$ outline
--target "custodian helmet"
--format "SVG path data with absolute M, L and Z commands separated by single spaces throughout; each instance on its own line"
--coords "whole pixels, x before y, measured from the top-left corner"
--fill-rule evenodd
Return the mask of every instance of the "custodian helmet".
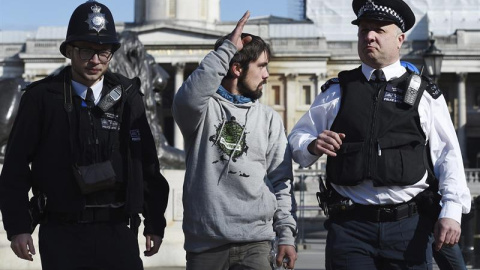
M 107 6 L 95 1 L 89 0 L 89 1 L 78 6 L 74 11 L 71 16 L 68 27 L 65 41 L 60 45 L 60 52 L 66 57 L 66 44 L 76 41 L 84 41 L 101 44 L 112 44 L 112 52 L 115 52 L 120 46 L 119 40 L 118 40 L 113 17 Z

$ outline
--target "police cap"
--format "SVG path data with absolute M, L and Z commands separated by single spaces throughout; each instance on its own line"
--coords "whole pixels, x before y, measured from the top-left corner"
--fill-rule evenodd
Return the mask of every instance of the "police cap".
M 83 41 L 101 44 L 112 44 L 112 52 L 114 52 L 121 46 L 117 36 L 114 19 L 108 7 L 100 3 L 93 0 L 89 0 L 89 1 L 78 6 L 71 15 L 68 27 L 65 41 L 60 45 L 60 52 L 66 57 L 66 45 L 75 41 Z
M 353 10 L 358 18 L 355 20 L 351 24 L 358 25 L 361 19 L 366 19 L 384 21 L 388 21 L 398 25 L 402 32 L 405 32 L 412 28 L 415 23 L 415 16 L 413 12 L 409 6 L 402 0 L 353 0 L 352 5 Z

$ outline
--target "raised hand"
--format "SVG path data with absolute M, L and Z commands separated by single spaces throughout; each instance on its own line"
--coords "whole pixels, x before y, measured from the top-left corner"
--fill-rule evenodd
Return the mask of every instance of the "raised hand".
M 241 38 L 241 35 L 243 31 L 245 25 L 249 18 L 250 14 L 251 13 L 247 10 L 240 20 L 238 22 L 235 28 L 231 33 L 228 38 L 232 43 L 236 45 L 237 49 L 237 50 L 241 50 L 245 44 L 249 43 L 252 39 L 252 37 L 248 36 Z

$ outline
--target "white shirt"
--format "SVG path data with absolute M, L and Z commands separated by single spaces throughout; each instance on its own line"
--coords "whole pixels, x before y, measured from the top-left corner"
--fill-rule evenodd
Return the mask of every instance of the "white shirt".
M 90 87 L 92 90 L 94 96 L 95 102 L 93 103 L 97 104 L 100 100 L 102 89 L 103 89 L 104 77 L 102 76 L 101 80 L 96 83 L 92 86 Z M 82 98 L 84 100 L 85 100 L 88 87 L 80 83 L 73 80 L 72 81 L 72 86 L 76 94 Z
M 466 183 L 462 157 L 458 141 L 443 94 L 435 99 L 425 90 L 419 104 L 418 110 L 422 129 L 426 135 L 430 145 L 432 161 L 434 165 L 434 172 L 439 180 L 439 189 L 442 196 L 442 209 L 439 218 L 447 217 L 454 219 L 460 223 L 462 213 L 469 213 L 471 205 L 471 195 Z M 341 92 L 339 84 L 333 84 L 325 91 L 318 95 L 308 111 L 297 123 L 288 137 L 294 160 L 303 167 L 307 167 L 313 164 L 319 157 L 311 154 L 307 149 L 308 145 L 321 133 L 330 128 L 340 108 Z M 355 186 L 346 186 L 332 185 L 338 193 L 349 198 L 355 203 L 364 204 L 396 204 L 409 201 L 429 186 L 426 182 L 427 172 L 421 180 L 411 186 L 390 186 L 374 187 L 372 181 L 366 180 Z M 382 69 L 387 81 L 400 77 L 407 71 L 398 61 L 393 64 Z M 362 72 L 367 80 L 372 76 L 374 69 L 362 63 Z

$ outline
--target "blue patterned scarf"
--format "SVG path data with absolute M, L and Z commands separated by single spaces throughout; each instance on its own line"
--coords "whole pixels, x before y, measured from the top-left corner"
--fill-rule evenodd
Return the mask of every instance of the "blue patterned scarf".
M 250 98 L 242 96 L 243 95 L 235 95 L 226 90 L 223 86 L 220 85 L 217 91 L 217 92 L 219 95 L 235 104 L 244 104 L 252 101 Z

